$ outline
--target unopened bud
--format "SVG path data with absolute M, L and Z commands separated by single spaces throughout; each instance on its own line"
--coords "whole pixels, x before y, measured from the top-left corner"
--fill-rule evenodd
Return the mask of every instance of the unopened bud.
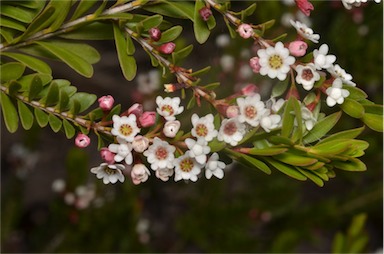
M 249 60 L 249 64 L 252 69 L 253 72 L 255 73 L 259 73 L 261 68 L 261 66 L 259 62 L 259 58 L 257 57 L 253 57 Z
M 134 184 L 137 185 L 143 182 L 147 181 L 148 178 L 150 174 L 150 172 L 147 167 L 143 164 L 139 163 L 134 165 L 131 172 L 131 177 Z
M 175 137 L 180 128 L 181 124 L 179 121 L 175 120 L 176 121 L 167 121 L 164 126 L 163 131 L 164 135 L 167 137 L 171 138 Z
M 150 28 L 148 32 L 150 36 L 150 38 L 154 41 L 159 41 L 161 37 L 162 34 L 159 28 L 151 28 L 151 30 Z
M 238 28 L 237 30 L 239 34 L 242 38 L 247 39 L 251 37 L 254 33 L 253 28 L 252 29 L 251 25 L 247 24 L 241 24 Z
M 253 84 L 249 84 L 247 85 L 241 89 L 242 96 L 243 95 L 244 95 L 248 96 L 253 95 L 257 92 L 258 88 L 256 85 Z
M 303 41 L 294 41 L 290 43 L 288 47 L 291 54 L 292 55 L 298 57 L 304 56 L 308 47 L 307 43 Z
M 145 112 L 138 118 L 140 126 L 143 127 L 149 127 L 155 124 L 156 118 L 156 113 L 152 111 L 150 112 Z
M 174 52 L 176 45 L 176 44 L 172 42 L 167 42 L 169 43 L 166 43 L 160 46 L 158 49 L 159 52 L 165 54 L 172 54 Z
M 113 164 L 115 163 L 114 158 L 115 154 L 111 152 L 108 148 L 104 147 L 105 148 L 101 148 L 100 154 L 102 159 L 107 163 L 109 164 Z
M 212 10 L 211 12 L 210 8 L 206 7 L 204 7 L 200 9 L 199 11 L 200 17 L 205 21 L 209 21 L 207 20 L 211 17 L 209 16 L 212 16 Z
M 134 104 L 129 108 L 127 112 L 129 113 L 127 114 L 134 114 L 136 117 L 137 120 L 143 113 L 143 105 L 138 103 L 136 103 Z
M 238 116 L 239 112 L 239 110 L 237 106 L 232 105 L 228 107 L 226 111 L 226 115 L 228 118 L 232 118 Z
M 112 109 L 114 102 L 114 98 L 110 95 L 106 95 L 108 96 L 103 96 L 98 99 L 99 105 L 100 108 L 104 111 L 108 111 Z
M 90 139 L 87 135 L 80 133 L 79 133 L 75 139 L 75 145 L 80 148 L 84 148 L 88 146 L 90 143 Z
M 132 146 L 133 150 L 139 153 L 142 153 L 148 148 L 149 144 L 149 140 L 147 138 L 140 135 L 137 135 L 134 139 L 132 143 Z

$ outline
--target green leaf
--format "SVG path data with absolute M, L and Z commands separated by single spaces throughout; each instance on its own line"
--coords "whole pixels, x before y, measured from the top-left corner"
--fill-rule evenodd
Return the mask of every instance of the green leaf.
M 344 247 L 345 243 L 345 239 L 344 235 L 340 232 L 338 232 L 334 237 L 332 245 L 332 253 L 343 253 L 345 252 Z
M 236 38 L 237 36 L 237 32 L 232 28 L 231 24 L 225 16 L 224 20 L 230 34 L 231 38 Z
M 382 115 L 377 115 L 375 114 L 365 113 L 362 119 L 365 124 L 370 128 L 373 130 L 380 132 L 383 132 L 383 120 L 384 120 Z
M 273 86 L 272 90 L 271 97 L 278 97 L 282 95 L 286 91 L 288 87 L 289 79 L 285 79 L 284 81 L 280 81 Z
M 218 82 L 213 82 L 215 83 L 208 84 L 204 86 L 204 89 L 211 90 L 211 91 L 215 89 L 220 86 L 220 83 Z
M 281 136 L 289 138 L 293 130 L 294 124 L 295 116 L 293 113 L 295 109 L 294 108 L 295 98 L 291 97 L 287 102 L 283 115 L 282 120 L 282 125 Z
M 75 135 L 76 131 L 74 127 L 65 119 L 63 119 L 63 125 L 66 137 L 69 139 L 73 137 Z
M 21 88 L 22 87 L 20 83 L 16 81 L 15 82 L 14 80 L 10 82 L 8 89 L 8 94 L 11 96 L 13 96 L 17 94 Z
M 1 101 L 2 113 L 5 124 L 8 131 L 12 133 L 16 132 L 18 128 L 18 123 L 19 119 L 18 116 L 16 109 L 11 100 L 2 90 L 0 94 Z
M 191 53 L 193 49 L 193 45 L 188 45 L 190 46 L 185 47 L 182 49 L 178 51 L 173 52 L 172 55 L 172 59 L 174 64 L 181 62 L 179 61 L 185 58 Z
M 154 15 L 149 17 L 148 17 L 143 20 L 140 22 L 144 29 L 147 30 L 151 29 L 152 28 L 157 27 L 161 24 L 163 20 L 163 16 L 159 15 Z
M 59 89 L 57 83 L 54 81 L 53 81 L 48 88 L 47 93 L 40 101 L 42 103 L 46 106 L 56 105 L 59 99 Z
M 194 72 L 189 75 L 193 77 L 198 76 L 204 74 L 210 71 L 211 67 L 212 66 L 208 66 L 204 68 Z
M 60 130 L 62 126 L 62 122 L 59 118 L 52 114 L 49 114 L 48 119 L 48 121 L 52 129 L 55 133 L 59 131 Z
M 347 233 L 349 237 L 356 237 L 362 232 L 367 218 L 366 214 L 362 213 L 363 214 L 359 214 L 353 217 L 352 221 Z
M 81 105 L 79 101 L 75 99 L 74 100 L 71 96 L 70 101 L 70 113 L 75 116 L 76 115 L 80 112 Z
M 366 113 L 370 113 L 378 115 L 383 115 L 383 105 L 363 105 L 364 108 Z
M 298 168 L 297 169 L 298 171 L 311 180 L 317 185 L 320 187 L 323 187 L 324 185 L 324 183 L 322 179 L 314 173 L 313 172 Z
M 348 90 L 350 94 L 349 94 L 348 98 L 354 100 L 358 100 L 367 98 L 368 96 L 364 91 L 359 88 L 346 85 L 342 88 Z
M 195 4 L 194 17 L 194 23 L 193 25 L 195 37 L 197 41 L 201 44 L 202 44 L 208 40 L 210 34 L 210 30 L 208 27 L 206 22 L 202 19 L 200 14 L 199 11 L 202 8 L 206 6 L 203 0 L 196 0 Z
M 160 40 L 156 43 L 161 44 L 175 40 L 181 33 L 183 29 L 181 26 L 174 26 L 169 29 L 163 32 L 160 39 Z
M 337 139 L 333 140 L 329 140 L 331 141 L 321 143 L 309 148 L 308 152 L 311 153 L 318 155 L 333 155 L 340 154 L 347 150 L 351 145 L 352 144 L 347 141 L 351 141 L 347 139 Z
M 265 148 L 261 149 L 257 148 L 252 148 L 249 150 L 249 154 L 261 156 L 270 156 L 280 154 L 285 152 L 289 149 L 288 148 L 276 147 L 268 147 L 270 148 Z
M 135 58 L 133 56 L 129 56 L 126 51 L 127 47 L 127 43 L 125 39 L 124 35 L 117 24 L 114 24 L 113 27 L 114 34 L 116 47 L 121 69 L 125 78 L 130 81 L 136 76 L 137 67 Z
M 148 11 L 160 14 L 171 17 L 177 18 L 190 19 L 192 22 L 194 19 L 194 6 L 193 4 L 188 2 L 166 1 L 162 1 L 158 4 L 148 5 L 146 5 L 142 8 Z
M 77 19 L 78 18 L 85 13 L 93 6 L 99 1 L 97 0 L 80 0 L 76 9 L 71 18 L 71 20 Z
M 53 21 L 49 28 L 51 32 L 52 31 L 56 31 L 62 25 L 66 18 L 68 13 L 69 13 L 71 6 L 71 1 L 53 0 L 48 3 L 51 5 L 55 8 L 55 12 L 54 13 L 51 17 L 52 20 L 53 18 Z
M 31 23 L 35 15 L 35 12 L 21 7 L 17 7 L 9 5 L 4 5 L 4 3 L 1 7 L 1 15 L 3 15 L 24 23 Z
M 212 154 L 213 152 L 217 152 L 222 150 L 227 147 L 227 144 L 223 141 L 218 141 L 217 138 L 214 138 L 213 140 L 208 143 L 208 145 L 211 149 Z
M 92 23 L 83 26 L 73 31 L 71 31 L 67 33 L 61 34 L 60 37 L 68 39 L 81 40 L 110 40 L 114 38 L 113 32 L 112 25 L 111 23 L 96 22 L 92 22 Z
M 0 17 L 0 23 L 2 27 L 5 27 L 14 29 L 19 31 L 24 32 L 26 29 L 23 24 L 19 22 L 12 19 L 9 19 L 4 17 Z
M 133 55 L 135 52 L 135 46 L 130 36 L 128 36 L 126 37 L 127 47 L 127 54 L 129 55 Z
M 354 158 L 350 158 L 346 161 L 333 161 L 332 164 L 334 167 L 347 171 L 366 171 L 366 166 L 363 162 L 358 159 Z
M 255 13 L 256 7 L 256 3 L 254 3 L 252 4 L 244 10 L 241 11 L 241 20 L 245 20 L 246 17 L 253 15 L 254 11 Z
M 340 108 L 346 113 L 352 117 L 356 118 L 360 118 L 364 115 L 365 111 L 363 106 L 361 104 L 354 100 L 347 98 L 345 98 L 344 103 L 340 105 Z
M 97 100 L 97 96 L 93 94 L 90 94 L 82 92 L 79 92 L 75 94 L 70 98 L 70 101 L 76 100 L 77 101 L 80 103 L 79 113 L 80 113 L 86 110 Z
M 319 140 L 333 128 L 341 117 L 341 112 L 336 112 L 322 119 L 315 124 L 312 130 L 308 132 L 308 134 L 304 136 L 303 141 L 306 144 Z
M 317 162 L 317 159 L 306 156 L 302 156 L 295 154 L 287 152 L 279 154 L 273 156 L 273 158 L 290 165 L 297 166 L 309 166 Z
M 264 159 L 272 166 L 281 172 L 291 177 L 301 181 L 304 181 L 308 178 L 302 174 L 295 169 L 283 163 L 281 163 L 273 159 L 267 158 Z
M 30 35 L 42 30 L 52 24 L 54 18 L 56 18 L 52 15 L 54 14 L 56 10 L 54 6 L 49 6 L 43 10 L 30 24 L 24 34 L 20 37 L 18 38 L 21 40 L 29 36 Z
M 64 62 L 74 70 L 80 74 L 86 77 L 92 77 L 93 73 L 93 66 L 81 57 L 74 53 L 70 50 L 60 47 L 56 42 L 49 42 L 35 41 L 35 43 L 41 46 Z
M 56 106 L 57 110 L 60 112 L 64 111 L 67 107 L 67 106 L 69 103 L 69 97 L 65 90 L 63 89 L 61 89 L 59 93 L 59 102 Z
M 253 168 L 254 167 L 255 167 L 260 170 L 269 175 L 270 173 L 271 175 L 271 171 L 267 164 L 253 157 L 242 154 L 241 157 L 241 158 L 247 162 L 246 164 L 247 164 Z
M 5 81 L 16 80 L 22 76 L 24 72 L 25 68 L 25 65 L 22 64 L 17 62 L 9 62 L 11 63 L 7 63 L 0 65 L 0 74 L 1 72 L 0 79 L 1 81 Z
M 364 129 L 364 126 L 359 128 L 343 131 L 333 134 L 317 143 L 317 145 L 334 140 L 341 139 L 353 139 L 360 135 Z
M 18 81 L 22 86 L 21 90 L 19 91 L 28 91 L 30 90 L 30 86 L 33 81 L 36 78 L 34 77 L 38 77 L 41 81 L 42 86 L 44 86 L 50 83 L 52 79 L 52 76 L 46 74 L 42 74 L 34 73 L 36 74 L 32 74 L 26 75 L 20 78 Z
M 288 138 L 280 136 L 272 136 L 268 138 L 269 141 L 274 144 L 281 145 L 279 144 L 289 145 L 289 146 L 293 145 L 293 142 Z
M 13 59 L 18 61 L 33 70 L 40 73 L 47 74 L 51 75 L 52 73 L 51 69 L 48 64 L 34 57 L 23 54 L 10 52 L 3 52 L 2 55 L 13 58 Z
M 292 141 L 297 141 L 298 139 L 300 144 L 302 139 L 303 133 L 303 122 L 301 109 L 301 105 L 298 101 L 298 100 L 293 97 L 292 96 L 293 102 L 293 104 L 294 112 L 297 124 L 297 127 L 294 131 L 292 135 Z
M 19 100 L 17 100 L 19 114 L 20 120 L 22 125 L 25 130 L 29 130 L 32 127 L 34 119 L 32 112 L 29 109 L 24 103 Z
M 41 110 L 37 108 L 34 108 L 34 114 L 37 122 L 39 126 L 43 128 L 44 127 L 48 124 L 48 115 L 44 112 Z

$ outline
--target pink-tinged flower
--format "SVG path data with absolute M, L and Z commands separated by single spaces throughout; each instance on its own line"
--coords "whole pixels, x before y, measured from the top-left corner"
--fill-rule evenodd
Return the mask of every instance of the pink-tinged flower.
M 143 114 L 143 105 L 138 103 L 136 103 L 132 105 L 127 111 L 128 115 L 133 114 L 135 115 L 137 119 Z
M 153 41 L 159 41 L 161 37 L 162 34 L 159 28 L 155 27 L 150 29 L 149 30 L 148 32 L 150 37 Z
M 111 152 L 108 148 L 104 147 L 102 147 L 100 153 L 101 157 L 106 163 L 110 164 L 114 164 L 115 162 L 114 158 L 115 154 Z
M 155 124 L 156 120 L 156 113 L 152 111 L 146 111 L 148 112 L 144 112 L 140 117 L 139 115 L 139 122 L 142 128 L 143 127 L 149 127 Z
M 143 153 L 148 147 L 149 146 L 149 142 L 148 138 L 147 138 L 143 136 L 139 135 L 135 137 L 132 143 L 132 146 L 133 150 L 139 153 Z
M 310 13 L 313 9 L 314 11 L 314 6 L 307 0 L 295 0 L 296 5 L 297 5 L 301 12 L 305 14 L 306 16 L 310 16 Z
M 228 107 L 226 111 L 226 116 L 229 118 L 233 118 L 238 116 L 239 114 L 239 110 L 238 106 L 236 106 L 232 105 Z
M 122 172 L 125 168 L 125 166 L 121 164 L 112 164 L 112 165 L 105 163 L 101 163 L 100 166 L 92 168 L 91 169 L 90 171 L 95 174 L 98 179 L 102 179 L 104 184 L 112 183 L 113 184 L 117 182 L 117 181 L 124 182 L 125 178 Z
M 237 31 L 242 38 L 247 39 L 251 37 L 254 33 L 252 26 L 248 24 L 243 24 L 245 23 L 241 24 L 238 28 Z
M 166 181 L 168 181 L 170 177 L 174 174 L 174 169 L 172 168 L 160 168 L 162 169 L 157 169 L 155 172 L 156 177 L 160 179 L 165 182 Z
M 236 146 L 243 138 L 246 133 L 246 126 L 237 119 L 239 118 L 232 118 L 230 119 L 224 119 L 221 125 L 217 138 L 219 141 L 223 141 L 233 146 Z
M 249 60 L 249 64 L 252 69 L 253 72 L 255 73 L 259 73 L 261 67 L 259 63 L 259 58 L 257 57 L 253 57 Z
M 137 185 L 143 182 L 147 181 L 148 178 L 150 174 L 150 172 L 147 167 L 143 164 L 139 163 L 140 164 L 135 164 L 132 169 L 131 174 L 132 182 L 136 185 Z
M 147 161 L 151 164 L 151 168 L 152 170 L 156 170 L 164 168 L 173 168 L 174 154 L 176 148 L 168 143 L 168 142 L 162 140 L 157 137 L 155 137 L 152 144 L 149 147 L 143 154 L 147 157 Z
M 175 116 L 183 112 L 184 108 L 183 106 L 180 106 L 181 99 L 179 97 L 169 98 L 171 97 L 162 98 L 161 96 L 157 96 L 156 99 L 157 109 L 157 113 L 162 116 L 168 121 L 177 119 L 175 117 Z
M 167 42 L 169 43 L 166 43 L 158 47 L 158 51 L 161 53 L 166 54 L 172 54 L 174 52 L 176 45 L 176 44 L 172 42 Z
M 292 55 L 298 57 L 304 56 L 308 47 L 307 43 L 306 43 L 303 41 L 294 41 L 290 43 L 288 47 L 289 51 L 291 54 Z
M 98 99 L 99 105 L 99 106 L 103 111 L 107 111 L 111 110 L 114 104 L 114 98 L 110 95 L 106 95 L 108 96 L 103 96 Z
M 211 12 L 210 8 L 206 7 L 204 7 L 200 9 L 199 12 L 200 16 L 204 21 L 208 21 L 208 20 L 212 15 L 212 10 Z
M 88 146 L 89 146 L 90 142 L 90 138 L 86 135 L 81 133 L 79 133 L 75 139 L 75 145 L 80 148 L 84 148 Z
M 249 84 L 247 85 L 241 89 L 241 94 L 244 95 L 249 96 L 253 95 L 257 92 L 258 88 L 256 85 L 252 84 Z
M 164 125 L 163 132 L 165 136 L 170 138 L 174 138 L 179 130 L 181 125 L 180 121 L 174 120 L 170 120 L 172 121 L 167 121 Z

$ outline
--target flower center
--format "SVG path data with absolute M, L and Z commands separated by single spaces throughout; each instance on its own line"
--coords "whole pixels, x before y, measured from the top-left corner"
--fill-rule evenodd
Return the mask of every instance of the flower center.
M 301 75 L 304 80 L 308 81 L 312 80 L 314 75 L 313 74 L 312 70 L 310 69 L 305 69 L 302 71 L 302 75 Z
M 119 129 L 120 133 L 124 136 L 128 136 L 132 134 L 133 130 L 131 126 L 132 125 L 126 124 L 122 124 Z
M 180 169 L 184 172 L 190 172 L 193 168 L 194 164 L 191 158 L 186 158 L 182 160 L 179 165 L 180 165 Z
M 277 69 L 281 68 L 281 67 L 283 64 L 283 60 L 280 55 L 272 55 L 271 57 L 270 55 L 269 61 L 269 65 L 271 68 L 276 70 Z
M 108 167 L 107 166 L 104 170 L 107 175 L 112 175 L 116 173 L 116 170 L 112 169 Z
M 205 137 L 208 133 L 208 129 L 207 129 L 206 125 L 202 124 L 198 124 L 196 127 L 196 134 L 199 136 Z
M 257 115 L 257 111 L 255 107 L 253 106 L 247 106 L 244 111 L 246 117 L 250 119 L 256 118 L 254 117 Z
M 224 133 L 229 136 L 231 136 L 236 133 L 237 129 L 236 123 L 232 122 L 228 122 L 224 127 Z
M 161 111 L 166 112 L 170 115 L 173 115 L 174 113 L 173 107 L 169 105 L 163 105 L 161 109 Z
M 166 159 L 168 155 L 168 151 L 163 147 L 159 147 L 156 151 L 156 153 L 155 153 L 158 160 L 162 160 Z

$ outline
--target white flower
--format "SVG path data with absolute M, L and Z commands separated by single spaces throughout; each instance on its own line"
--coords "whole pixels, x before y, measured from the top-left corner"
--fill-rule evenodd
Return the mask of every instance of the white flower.
M 126 116 L 121 117 L 117 115 L 112 116 L 113 124 L 113 128 L 110 132 L 115 136 L 122 138 L 128 142 L 132 142 L 133 141 L 135 136 L 140 132 L 140 128 L 137 127 L 136 118 L 135 114 L 130 114 L 128 117 Z
M 282 42 L 277 42 L 274 48 L 271 46 L 265 49 L 261 49 L 257 51 L 258 57 L 259 55 L 260 73 L 262 75 L 267 75 L 272 79 L 277 77 L 280 80 L 285 80 L 288 73 L 290 69 L 290 65 L 291 65 L 295 62 L 295 58 L 289 55 L 289 49 L 285 48 Z
M 156 177 L 160 179 L 165 182 L 166 180 L 167 182 L 172 175 L 173 175 L 174 171 L 174 169 L 172 168 L 163 168 L 156 170 Z
M 261 118 L 260 125 L 268 134 L 272 129 L 273 129 L 277 128 L 281 122 L 281 117 L 280 115 L 272 114 L 266 114 Z
M 310 28 L 305 24 L 298 21 L 296 21 L 290 20 L 291 25 L 297 30 L 298 34 L 302 36 L 302 37 L 311 41 L 315 43 L 318 43 L 319 38 L 320 40 L 320 35 L 316 34 L 314 34 L 313 30 Z
M 359 7 L 361 4 L 361 2 L 366 2 L 366 0 L 365 1 L 355 0 L 341 0 L 345 8 L 349 10 L 352 9 L 353 5 L 355 7 Z
M 180 128 L 181 122 L 176 120 L 174 121 L 167 121 L 164 125 L 163 132 L 165 136 L 171 138 L 175 137 Z
M 210 151 L 210 147 L 208 146 L 208 142 L 204 139 L 199 137 L 197 141 L 189 138 L 188 137 L 185 141 L 190 153 L 189 152 L 190 157 L 195 158 L 197 162 L 201 164 L 205 164 L 207 159 L 207 156 L 206 156 Z
M 158 104 L 157 111 L 161 116 L 163 116 L 167 121 L 174 120 L 175 120 L 175 115 L 177 115 L 183 112 L 184 108 L 184 107 L 179 105 L 181 101 L 179 97 L 172 98 L 168 97 L 167 97 L 163 99 L 161 96 L 157 96 L 156 100 L 157 106 Z
M 336 60 L 336 56 L 332 55 L 326 55 L 328 54 L 329 48 L 327 44 L 322 44 L 318 50 L 316 48 L 313 52 L 314 60 L 314 64 L 316 68 L 318 70 L 330 68 L 332 65 Z
M 306 129 L 309 131 L 313 128 L 317 121 L 313 114 L 307 107 L 303 106 L 301 107 L 302 119 L 302 120 Z
M 117 137 L 117 140 L 119 144 L 110 144 L 108 147 L 109 151 L 116 154 L 114 157 L 114 159 L 116 162 L 120 162 L 124 160 L 125 160 L 126 164 L 131 165 L 133 161 L 133 157 L 131 152 L 132 150 L 132 144 L 119 137 Z
M 281 109 L 285 102 L 286 101 L 282 98 L 281 98 L 276 101 L 277 100 L 273 97 L 271 97 L 266 103 L 266 107 L 272 111 L 270 112 L 276 113 Z
M 147 181 L 148 178 L 150 174 L 150 172 L 146 166 L 144 164 L 138 163 L 133 166 L 131 173 L 131 177 L 134 184 L 137 185 L 143 182 Z
M 208 142 L 212 140 L 213 138 L 217 136 L 218 132 L 215 128 L 214 123 L 214 118 L 212 114 L 209 114 L 205 116 L 200 118 L 197 114 L 193 114 L 191 118 L 191 120 L 193 127 L 191 130 L 191 135 L 197 138 L 203 138 Z
M 308 91 L 312 89 L 316 81 L 320 80 L 320 75 L 316 70 L 314 64 L 310 63 L 306 65 L 297 65 L 295 69 L 297 72 L 296 81 L 298 84 L 302 84 L 304 89 Z
M 226 141 L 224 142 L 231 144 L 229 145 L 235 146 L 239 143 L 238 142 L 242 140 L 246 132 L 246 126 L 238 120 L 237 116 L 236 118 L 226 119 L 224 119 L 222 123 L 217 137 L 219 141 Z
M 238 116 L 238 120 L 242 123 L 246 122 L 252 126 L 257 127 L 262 116 L 266 111 L 264 103 L 259 99 L 261 99 L 260 94 L 253 94 L 255 95 L 244 97 L 246 98 L 238 98 L 237 101 L 239 108 L 240 115 Z
M 145 74 L 140 73 L 137 77 L 138 89 L 140 93 L 145 94 L 150 94 L 159 89 L 160 87 L 160 74 L 158 70 L 152 70 Z
M 357 85 L 353 82 L 352 81 L 352 75 L 348 74 L 346 71 L 337 64 L 336 65 L 332 65 L 331 67 L 327 69 L 330 74 L 335 78 L 340 78 L 342 81 L 344 83 L 351 86 L 355 86 Z
M 175 147 L 171 145 L 167 142 L 155 137 L 153 141 L 153 144 L 149 146 L 149 147 L 143 154 L 147 157 L 147 161 L 151 164 L 151 170 L 155 170 L 163 168 L 173 168 L 173 166 L 172 162 L 174 159 L 174 153 L 176 149 Z
M 342 83 L 341 79 L 338 78 L 334 80 L 332 86 L 328 88 L 327 87 L 326 93 L 328 96 L 326 100 L 326 102 L 329 107 L 333 107 L 337 102 L 337 104 L 341 104 L 344 102 L 344 98 L 348 97 L 350 93 L 349 92 L 348 90 L 344 89 L 342 89 Z
M 213 175 L 220 179 L 222 179 L 224 175 L 224 171 L 223 170 L 225 167 L 226 166 L 224 162 L 220 161 L 219 162 L 219 157 L 217 153 L 213 153 L 210 157 L 206 164 L 205 169 L 205 175 L 207 179 L 210 179 L 212 176 Z
M 121 164 L 113 164 L 102 163 L 100 166 L 92 168 L 91 169 L 90 171 L 95 174 L 98 179 L 103 179 L 103 183 L 106 184 L 111 183 L 113 184 L 117 182 L 117 181 L 124 182 L 125 178 L 122 172 L 125 168 L 125 166 Z
M 198 178 L 197 177 L 198 174 L 200 174 L 202 165 L 198 163 L 195 159 L 190 156 L 190 152 L 188 150 L 185 154 L 179 157 L 174 160 L 175 172 L 175 181 L 178 181 L 182 179 L 186 180 L 190 180 L 194 182 L 196 182 Z

